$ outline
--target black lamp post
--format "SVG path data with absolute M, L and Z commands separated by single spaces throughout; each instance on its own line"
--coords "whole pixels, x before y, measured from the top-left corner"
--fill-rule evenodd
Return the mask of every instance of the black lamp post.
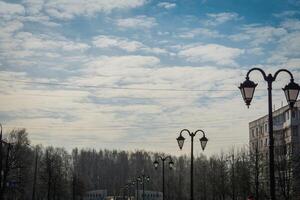
M 142 191 L 143 189 L 142 198 L 144 200 L 145 194 L 144 195 L 145 189 L 145 184 L 146 180 L 148 183 L 150 181 L 150 177 L 145 175 L 144 172 L 142 175 L 138 177 L 138 179 L 142 185 Z
M 190 200 L 193 200 L 194 198 L 193 181 L 193 162 L 194 158 L 193 153 L 193 146 L 194 138 L 198 132 L 202 132 L 203 135 L 201 139 L 200 137 L 200 142 L 203 152 L 205 148 L 208 141 L 208 140 L 205 136 L 205 135 L 204 131 L 200 130 L 194 131 L 196 132 L 191 132 L 187 129 L 182 129 L 184 130 L 181 130 L 179 137 L 178 136 L 177 140 L 180 150 L 183 148 L 184 141 L 185 139 L 182 135 L 183 132 L 187 132 L 191 138 L 191 163 L 190 180 L 191 184 L 190 189 Z
M 2 148 L 2 124 L 0 124 L 0 129 L 1 127 L 0 134 L 0 198 L 2 198 L 2 154 L 3 156 L 2 151 L 3 153 Z
M 169 156 L 164 157 L 160 156 L 158 157 L 162 162 L 162 180 L 163 180 L 162 182 L 163 199 L 164 200 L 165 196 L 165 174 L 164 176 L 165 168 L 165 164 L 164 164 L 167 159 L 169 159 L 169 169 L 171 170 L 173 168 L 174 164 L 174 162 L 173 162 L 171 157 Z M 155 169 L 157 169 L 159 164 L 159 161 L 157 160 L 155 160 L 153 164 L 154 164 Z
M 232 200 L 233 200 L 237 199 L 235 197 L 235 158 L 234 153 L 230 156 L 232 160 L 229 159 L 229 158 L 225 161 L 230 162 L 232 170 L 231 178 L 232 194 Z
M 140 199 L 139 198 L 139 184 L 140 180 L 138 176 L 137 178 L 136 178 L 132 181 L 132 185 L 136 185 L 136 200 Z
M 35 200 L 35 191 L 36 187 L 37 173 L 38 156 L 38 148 L 37 146 L 35 147 L 32 146 L 28 143 L 25 144 L 30 147 L 35 149 L 35 164 L 33 181 L 32 194 L 32 200 Z M 73 179 L 73 187 L 75 183 L 75 182 Z M 74 193 L 73 194 L 73 198 L 75 198 Z M 73 178 L 74 180 L 74 176 L 73 174 Z
M 239 88 L 242 94 L 244 100 L 247 106 L 249 107 L 253 97 L 255 89 L 257 85 L 253 81 L 249 80 L 249 76 L 252 71 L 258 71 L 262 74 L 264 79 L 268 85 L 268 113 L 269 135 L 269 162 L 270 194 L 271 200 L 276 200 L 275 188 L 274 161 L 274 147 L 273 128 L 272 105 L 272 84 L 276 79 L 280 72 L 285 72 L 289 74 L 291 79 L 290 78 L 290 83 L 283 88 L 287 101 L 292 109 L 297 100 L 300 90 L 300 86 L 294 82 L 293 76 L 291 72 L 285 69 L 279 69 L 274 75 L 270 74 L 266 75 L 266 74 L 262 69 L 258 68 L 253 68 L 248 71 L 246 76 L 246 80 L 242 83 L 241 83 Z

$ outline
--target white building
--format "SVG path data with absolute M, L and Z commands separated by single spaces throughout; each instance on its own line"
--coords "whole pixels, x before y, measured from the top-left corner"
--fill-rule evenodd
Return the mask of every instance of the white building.
M 155 191 L 151 191 L 145 190 L 144 193 L 145 197 L 144 195 L 144 200 L 161 200 L 163 199 L 163 195 L 162 192 Z M 143 200 L 143 190 L 138 190 L 138 198 L 140 200 Z M 137 197 L 137 189 L 135 192 L 135 197 L 136 197 Z M 134 198 L 136 199 L 137 199 L 137 198 Z
M 89 191 L 85 193 L 83 200 L 105 200 L 107 196 L 107 190 L 92 190 L 94 191 Z
M 300 101 L 295 103 L 295 107 L 292 111 L 287 105 L 273 112 L 274 157 L 275 161 L 276 190 L 279 195 L 282 191 L 282 187 L 290 187 L 288 188 L 284 188 L 286 192 L 289 190 L 293 196 L 300 195 L 295 193 L 300 192 L 300 178 L 299 174 L 300 170 Z M 268 191 L 269 177 L 268 173 L 269 169 L 268 165 L 269 157 L 269 138 L 268 115 L 267 115 L 249 123 L 249 144 L 251 153 L 259 152 L 260 163 L 264 163 L 260 178 L 260 182 L 262 184 L 266 191 Z

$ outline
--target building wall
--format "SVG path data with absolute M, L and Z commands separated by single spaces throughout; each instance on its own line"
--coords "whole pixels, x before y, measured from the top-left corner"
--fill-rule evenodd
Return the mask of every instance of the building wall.
M 300 195 L 295 193 L 300 192 L 300 182 L 299 178 L 300 167 L 300 100 L 295 104 L 295 108 L 291 111 L 288 106 L 283 107 L 273 112 L 274 148 L 275 170 L 277 170 L 276 177 L 277 184 L 279 183 L 280 179 L 282 182 L 282 174 L 279 178 L 279 170 L 283 169 L 281 164 L 286 163 L 291 163 L 292 169 L 291 173 L 294 191 L 293 196 Z M 268 173 L 269 147 L 269 136 L 268 117 L 267 115 L 249 123 L 249 144 L 251 153 L 255 152 L 257 147 L 260 157 L 260 162 L 265 164 L 262 171 L 263 176 L 260 177 L 260 181 L 267 192 L 268 190 L 268 183 L 269 177 Z M 285 173 L 282 170 L 280 173 Z M 280 186 L 278 184 L 277 188 Z M 297 164 L 299 167 L 296 167 Z
M 163 199 L 162 194 L 162 192 L 154 191 L 146 191 L 145 189 L 144 193 L 145 195 L 144 200 L 161 200 Z M 143 198 L 143 190 L 138 190 L 138 194 L 139 198 L 137 199 L 142 200 Z M 137 196 L 137 189 L 135 193 L 136 195 L 134 196 Z
M 89 191 L 85 193 L 83 200 L 105 200 L 105 199 L 107 196 L 107 190 L 92 190 L 94 191 Z

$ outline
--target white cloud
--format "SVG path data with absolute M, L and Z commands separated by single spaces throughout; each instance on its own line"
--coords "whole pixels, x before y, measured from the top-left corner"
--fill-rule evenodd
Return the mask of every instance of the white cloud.
M 159 58 L 152 56 L 142 56 L 135 55 L 131 56 L 103 56 L 96 58 L 93 59 L 89 61 L 85 64 L 87 68 L 83 70 L 93 74 L 96 72 L 98 74 L 112 75 L 121 74 L 129 74 L 134 70 L 138 70 L 137 71 L 141 70 L 146 67 L 156 67 L 160 62 Z
M 9 35 L 19 30 L 24 26 L 22 22 L 15 20 L 13 21 L 6 22 L 4 23 L 5 22 L 0 23 L 1 30 L 0 31 L 0 37 L 5 37 L 4 35 L 8 36 Z
M 269 26 L 265 26 L 249 25 L 251 26 L 246 26 L 242 28 L 242 32 L 234 35 L 229 36 L 230 39 L 234 41 L 250 41 L 250 45 L 256 46 L 274 41 L 288 33 L 287 32 L 284 28 L 278 28 Z
M 47 13 L 53 17 L 64 20 L 72 19 L 76 16 L 82 16 L 91 17 L 101 12 L 108 13 L 116 9 L 130 9 L 134 8 L 139 7 L 145 4 L 147 2 L 144 0 L 128 0 L 124 1 L 116 0 L 75 0 L 71 1 L 67 0 L 54 0 L 45 2 L 44 8 Z
M 236 66 L 237 64 L 235 60 L 237 58 L 245 52 L 241 49 L 228 47 L 216 44 L 201 44 L 199 45 L 190 46 L 182 47 L 184 48 L 180 51 L 179 51 L 178 55 L 185 58 L 189 61 L 192 62 L 200 62 L 204 63 L 206 62 L 210 62 L 214 63 L 218 65 L 229 65 Z
M 55 39 L 48 37 L 50 36 L 42 35 L 35 35 L 31 33 L 27 32 L 21 32 L 16 35 L 16 39 L 23 41 L 18 45 L 21 45 L 24 49 L 29 50 L 53 50 L 74 51 L 84 51 L 88 49 L 90 47 L 87 44 L 78 42 L 74 42 L 70 40 L 59 38 L 61 39 Z
M 299 11 L 293 10 L 286 10 L 288 11 L 284 11 L 280 13 L 275 13 L 274 16 L 280 18 L 292 17 L 293 16 L 300 13 Z
M 143 51 L 149 53 L 161 54 L 165 54 L 168 53 L 165 49 L 157 48 L 153 48 L 149 47 L 138 41 L 130 40 L 126 38 L 115 37 L 113 36 L 100 35 L 93 38 L 93 45 L 99 48 L 117 48 L 130 52 Z
M 171 9 L 176 7 L 176 3 L 165 2 L 161 2 L 156 5 L 159 7 L 161 7 L 167 9 Z
M 146 28 L 147 29 L 152 28 L 152 27 L 157 25 L 156 19 L 152 17 L 148 17 L 144 15 L 140 15 L 133 18 L 118 19 L 116 22 L 117 26 L 119 26 L 121 28 L 131 28 L 142 29 Z
M 45 0 L 23 0 L 24 4 L 26 8 L 26 13 L 32 16 L 33 15 L 39 15 L 41 13 L 45 3 Z
M 9 20 L 13 19 L 15 16 L 22 15 L 25 13 L 25 10 L 23 6 L 19 4 L 5 3 L 7 2 L 0 1 L 0 17 L 5 18 L 3 19 Z
M 203 21 L 203 24 L 207 26 L 215 26 L 231 21 L 236 20 L 240 20 L 241 18 L 237 13 L 229 12 L 225 12 L 221 13 L 211 13 L 207 14 L 208 19 Z
M 284 63 L 289 61 L 289 59 L 291 59 L 298 58 L 300 55 L 300 32 L 296 31 L 287 34 L 281 38 L 277 41 L 278 44 L 276 48 L 272 51 L 271 55 L 268 59 L 268 62 L 271 63 Z
M 131 52 L 137 51 L 139 49 L 144 47 L 145 46 L 141 43 L 137 41 L 131 41 L 127 39 L 110 36 L 101 35 L 93 38 L 93 43 L 96 47 L 103 48 L 108 48 L 115 47 Z
M 47 26 L 51 27 L 60 26 L 60 24 L 55 22 L 51 21 L 50 17 L 45 15 L 34 15 L 32 16 L 26 16 L 20 17 L 20 20 L 23 22 L 32 22 L 41 24 Z
M 179 37 L 184 38 L 194 38 L 198 36 L 200 37 L 215 38 L 219 38 L 224 37 L 223 35 L 218 32 L 218 31 L 205 28 L 198 28 L 194 29 L 185 31 L 184 32 L 179 34 Z
M 254 48 L 246 49 L 246 53 L 248 54 L 259 55 L 257 56 L 262 55 L 264 54 L 263 49 L 264 48 L 256 47 Z
M 290 30 L 300 30 L 300 20 L 296 19 L 288 19 L 284 21 L 283 21 L 281 25 L 283 28 Z

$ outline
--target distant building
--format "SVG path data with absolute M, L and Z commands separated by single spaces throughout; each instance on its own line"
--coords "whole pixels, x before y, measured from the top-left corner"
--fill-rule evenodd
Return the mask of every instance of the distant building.
M 163 195 L 162 192 L 154 191 L 148 191 L 148 190 L 146 191 L 145 189 L 144 193 L 145 197 L 144 195 L 144 200 L 161 200 L 163 199 Z M 143 190 L 138 190 L 138 194 L 139 198 L 138 199 L 141 200 L 143 199 Z M 137 199 L 136 197 L 137 197 L 137 189 L 135 192 L 135 199 Z
M 300 101 L 295 103 L 295 107 L 292 111 L 287 105 L 273 112 L 274 155 L 275 162 L 276 190 L 278 196 L 284 192 L 290 192 L 295 199 L 300 199 L 300 178 L 299 174 L 300 170 Z M 265 191 L 268 191 L 269 187 L 269 169 L 268 165 L 269 157 L 269 138 L 268 115 L 267 115 L 249 123 L 249 142 L 250 150 L 252 154 L 259 152 L 260 162 L 265 164 L 261 170 L 260 182 L 262 187 L 264 187 Z
M 94 191 L 89 191 L 85 193 L 83 200 L 105 200 L 107 196 L 107 190 L 92 190 Z

